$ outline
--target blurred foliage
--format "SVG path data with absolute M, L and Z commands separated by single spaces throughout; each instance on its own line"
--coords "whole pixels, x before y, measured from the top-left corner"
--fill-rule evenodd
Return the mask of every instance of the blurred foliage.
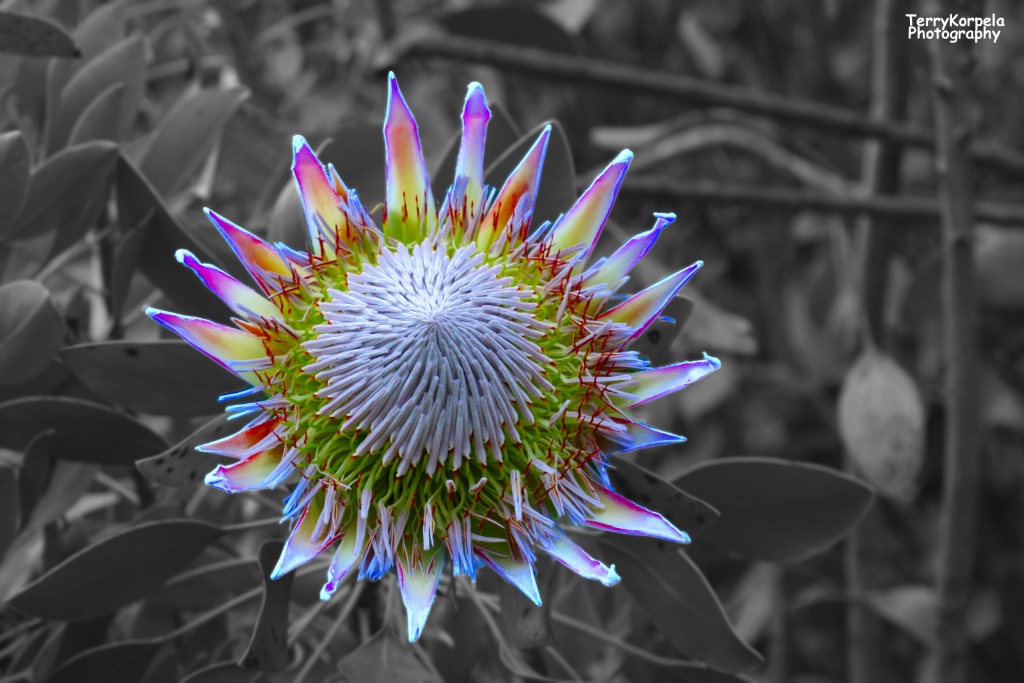
M 540 680 L 637 681 L 843 681 L 845 585 L 836 544 L 870 507 L 872 493 L 841 469 L 845 453 L 883 495 L 872 515 L 870 604 L 885 621 L 878 635 L 879 682 L 910 680 L 936 632 L 933 564 L 942 452 L 938 226 L 889 222 L 882 335 L 865 344 L 854 221 L 807 211 L 777 214 L 702 201 L 668 206 L 622 193 L 599 250 L 605 254 L 664 210 L 681 215 L 635 275 L 637 289 L 700 257 L 707 264 L 694 286 L 642 340 L 643 352 L 658 362 L 708 351 L 724 359 L 721 372 L 648 410 L 655 425 L 691 437 L 684 447 L 627 456 L 615 480 L 695 536 L 686 551 L 628 538 L 583 538 L 597 556 L 617 562 L 624 583 L 611 591 L 546 566 L 543 614 L 527 612 L 485 572 L 475 588 L 446 580 L 421 644 L 404 644 L 393 581 L 345 589 L 330 603 L 319 603 L 320 563 L 282 582 L 265 582 L 280 493 L 222 496 L 197 483 L 218 461 L 191 448 L 227 431 L 214 397 L 234 388 L 230 377 L 161 334 L 141 313 L 146 303 L 226 321 L 228 315 L 172 256 L 182 247 L 242 278 L 246 276 L 199 211 L 206 204 L 262 235 L 300 247 L 299 210 L 288 173 L 291 134 L 305 134 L 371 208 L 383 198 L 384 71 L 395 65 L 417 119 L 436 184 L 449 183 L 465 84 L 480 80 L 496 105 L 487 148 L 488 177 L 501 177 L 531 129 L 552 118 L 559 120 L 538 203 L 538 220 L 553 219 L 618 147 L 634 147 L 634 173 L 836 192 L 858 183 L 861 143 L 733 112 L 551 83 L 474 64 L 401 59 L 402 46 L 421 34 L 462 35 L 586 58 L 598 58 L 865 110 L 869 99 L 871 2 L 557 0 L 486 4 L 460 0 L 145 0 L 13 0 L 0 7 L 0 189 L 0 681 L 471 681 Z M 984 440 L 976 584 L 970 600 L 973 682 L 1024 680 L 1024 525 L 1024 335 L 1023 238 L 1005 227 L 980 226 L 976 251 Z M 1024 8 L 1005 0 L 989 4 L 1008 24 L 998 44 L 980 44 L 974 94 L 981 136 L 1011 148 L 1022 140 Z M 931 99 L 924 53 L 914 44 L 908 69 L 908 118 L 927 123 Z M 912 150 L 902 163 L 902 191 L 928 195 L 934 184 L 928 155 Z M 1012 197 L 1020 182 L 983 172 L 976 181 L 987 197 Z

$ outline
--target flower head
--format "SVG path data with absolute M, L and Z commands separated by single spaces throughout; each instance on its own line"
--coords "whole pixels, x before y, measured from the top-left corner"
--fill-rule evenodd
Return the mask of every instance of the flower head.
M 410 640 L 422 632 L 445 564 L 453 575 L 473 575 L 486 564 L 540 604 L 533 566 L 537 552 L 546 553 L 582 576 L 613 585 L 619 576 L 572 541 L 562 528 L 577 525 L 686 543 L 689 537 L 660 516 L 614 493 L 606 476 L 609 454 L 684 440 L 633 420 L 629 409 L 685 387 L 720 367 L 713 357 L 654 369 L 629 347 L 700 267 L 700 261 L 629 297 L 615 295 L 674 215 L 658 214 L 653 228 L 630 239 L 607 258 L 588 263 L 631 159 L 629 151 L 619 155 L 562 217 L 535 227 L 531 219 L 549 134 L 546 128 L 499 190 L 483 185 L 484 138 L 490 113 L 480 85 L 471 84 L 463 112 L 463 133 L 454 182 L 438 206 L 433 198 L 414 119 L 392 77 L 384 132 L 387 162 L 387 193 L 379 226 L 330 164 L 324 168 L 302 137 L 295 137 L 293 170 L 308 226 L 308 253 L 268 243 L 209 210 L 207 214 L 249 271 L 259 291 L 181 250 L 177 257 L 236 313 L 234 328 L 150 308 L 149 315 L 252 386 L 227 410 L 250 421 L 239 432 L 199 448 L 239 459 L 208 474 L 205 483 L 230 493 L 294 483 L 282 512 L 293 527 L 274 573 L 280 576 L 335 546 L 322 597 L 327 600 L 349 573 L 375 581 L 395 567 L 408 615 Z

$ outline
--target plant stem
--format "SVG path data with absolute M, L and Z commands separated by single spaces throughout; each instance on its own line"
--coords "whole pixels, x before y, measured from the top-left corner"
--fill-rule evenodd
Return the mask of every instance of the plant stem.
M 876 196 L 830 195 L 786 188 L 747 184 L 725 184 L 709 181 L 687 182 L 671 176 L 643 176 L 624 180 L 621 187 L 621 196 L 635 198 L 703 202 L 734 206 L 748 206 L 785 211 L 817 210 L 848 215 L 869 215 L 889 219 L 894 228 L 919 223 L 929 227 L 938 220 L 942 208 L 939 202 L 930 198 L 904 195 L 896 196 Z M 978 220 L 1017 229 L 1024 225 L 1024 206 L 984 201 L 977 203 L 975 214 Z M 578 183 L 584 190 L 593 178 Z
M 975 382 L 973 245 L 974 195 L 972 184 L 972 162 L 969 150 L 971 131 L 967 79 L 973 65 L 970 41 L 935 41 L 929 42 L 932 65 L 934 114 L 936 125 L 936 164 L 942 220 L 944 269 L 942 287 L 943 335 L 945 346 L 945 427 L 943 497 L 939 523 L 937 586 L 939 633 L 928 663 L 934 680 L 940 683 L 967 683 L 968 677 L 966 615 L 970 589 L 976 527 L 976 501 L 978 482 L 978 419 Z M 983 3 L 945 0 L 940 12 L 979 17 Z
M 393 61 L 431 57 L 457 61 L 483 63 L 549 80 L 607 87 L 619 94 L 626 92 L 662 97 L 693 105 L 726 107 L 769 117 L 775 120 L 815 127 L 837 134 L 878 139 L 923 148 L 931 148 L 935 142 L 932 132 L 891 121 L 874 121 L 858 112 L 815 102 L 766 93 L 608 61 L 556 53 L 540 49 L 451 35 L 419 37 L 403 45 L 400 53 L 393 56 Z M 973 157 L 980 163 L 1014 174 L 1024 174 L 1024 155 L 995 145 L 976 144 L 970 150 Z
M 863 599 L 848 602 L 846 610 L 846 654 L 847 680 L 851 683 L 872 683 L 878 679 L 878 654 L 880 642 L 880 622 L 864 599 L 868 590 L 876 587 L 878 540 L 882 527 L 878 509 L 869 512 L 847 540 L 844 556 L 846 585 L 849 592 Z M 908 43 L 899 26 L 901 6 L 896 0 L 876 0 L 874 10 L 870 117 L 875 121 L 900 120 L 905 116 L 908 90 Z M 885 346 L 884 312 L 888 283 L 889 256 L 893 234 L 878 215 L 861 214 L 857 223 L 857 243 L 861 247 L 858 280 L 862 330 L 865 346 Z M 880 140 L 867 140 L 863 151 L 861 182 L 869 197 L 894 194 L 898 191 L 902 148 L 897 144 Z M 855 464 L 847 457 L 846 470 L 855 471 Z

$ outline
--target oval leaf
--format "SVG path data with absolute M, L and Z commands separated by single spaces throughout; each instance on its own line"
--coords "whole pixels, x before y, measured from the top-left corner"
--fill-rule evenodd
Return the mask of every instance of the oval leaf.
M 58 253 L 75 241 L 95 222 L 105 203 L 117 156 L 117 146 L 107 141 L 95 141 L 64 150 L 47 160 L 31 174 L 25 199 L 8 237 L 13 239 L 38 236 L 51 231 L 59 230 L 52 253 Z
M 64 361 L 87 387 L 112 403 L 138 412 L 179 417 L 188 417 L 215 414 L 223 410 L 216 397 L 244 388 L 235 376 L 211 365 L 207 359 L 183 342 L 168 340 L 150 342 L 115 341 L 77 345 L 61 350 L 60 355 Z
M 1024 310 L 1024 270 L 1020 267 L 1024 260 L 1024 236 L 1013 231 L 989 226 L 979 226 L 974 244 L 974 255 L 977 297 L 981 304 L 1008 311 L 1017 311 Z
M 224 267 L 209 251 L 186 233 L 170 213 L 160 196 L 131 160 L 121 154 L 118 165 L 116 179 L 118 214 L 122 232 L 130 234 L 137 229 L 142 231 L 142 245 L 134 244 L 132 249 L 138 248 L 139 258 L 138 267 L 143 274 L 174 301 L 176 310 L 186 314 L 200 316 L 217 321 L 228 320 L 227 308 L 213 296 L 193 273 L 179 264 L 174 257 L 176 249 L 188 249 L 201 261 Z
M 720 603 L 703 575 L 686 554 L 673 544 L 646 538 L 621 535 L 604 535 L 599 538 L 605 560 L 614 562 L 623 584 L 671 645 L 685 656 L 706 661 L 715 668 L 730 673 L 746 671 L 758 666 L 764 659 L 740 639 L 731 626 Z
M 270 577 L 284 546 L 283 542 L 275 539 L 264 542 L 259 550 L 259 565 L 263 580 L 263 597 L 259 617 L 249 644 L 238 665 L 247 669 L 257 669 L 265 671 L 278 671 L 286 668 L 289 664 L 288 627 L 288 614 L 294 573 L 290 572 L 275 581 Z
M 80 683 L 84 681 L 103 681 L 107 683 L 136 683 L 142 679 L 152 660 L 161 646 L 160 641 L 131 641 L 108 644 L 93 648 L 80 653 L 63 663 L 46 679 L 47 683 Z
M 164 451 L 167 446 L 163 439 L 143 424 L 126 415 L 100 404 L 76 398 L 49 396 L 36 396 L 0 403 L 0 446 L 17 449 L 21 448 L 40 432 L 51 429 L 55 432 L 49 443 L 49 455 L 58 459 L 81 461 L 107 465 L 129 465 L 139 458 Z
M 114 0 L 98 7 L 87 15 L 74 30 L 73 34 L 75 41 L 80 48 L 82 59 L 89 61 L 124 38 L 125 28 L 125 0 Z
M 144 476 L 162 485 L 176 487 L 195 483 L 201 480 L 203 475 L 211 470 L 217 465 L 230 461 L 230 458 L 205 453 L 195 450 L 196 446 L 218 439 L 236 430 L 228 420 L 230 416 L 225 414 L 211 421 L 171 448 L 159 454 L 137 461 L 136 466 Z
M 110 276 L 110 316 L 115 319 L 120 319 L 122 314 L 125 303 L 129 296 L 133 277 L 138 266 L 147 232 L 144 225 L 129 230 L 120 236 L 115 251 Z
M 375 683 L 440 683 L 439 679 L 422 664 L 413 652 L 411 644 L 401 642 L 392 634 L 390 629 L 384 628 L 369 640 L 343 658 L 338 664 L 338 670 L 342 672 L 343 679 L 351 683 L 361 683 L 371 681 Z
M 71 37 L 55 24 L 42 18 L 0 11 L 0 53 L 16 54 L 32 57 L 78 57 L 79 51 Z
M 847 452 L 859 471 L 884 495 L 905 501 L 911 499 L 915 493 L 917 476 L 923 463 L 925 414 L 923 403 L 914 381 L 891 357 L 875 349 L 867 349 L 852 366 L 844 380 L 838 402 L 839 431 Z
M 133 36 L 119 42 L 91 60 L 73 75 L 61 91 L 60 100 L 52 124 L 48 125 L 46 148 L 52 152 L 64 147 L 74 126 L 91 104 L 112 86 L 120 84 L 124 86 L 120 109 L 118 109 L 113 124 L 117 139 L 123 139 L 130 130 L 142 98 L 145 82 L 145 44 L 142 36 Z
M 62 344 L 65 331 L 64 320 L 51 301 L 48 289 L 34 281 L 19 281 L 0 286 L 0 385 L 17 384 L 28 380 L 43 372 L 48 366 L 53 355 Z
M 714 506 L 722 514 L 717 522 L 703 533 L 702 538 L 724 549 L 754 559 L 778 562 L 799 561 L 820 552 L 852 531 L 871 507 L 874 499 L 874 492 L 860 480 L 829 468 L 775 459 L 742 457 L 704 463 L 684 473 L 675 483 Z
M 111 613 L 128 604 L 149 595 L 191 561 L 208 545 L 221 536 L 222 530 L 214 525 L 194 520 L 173 520 L 144 524 L 129 528 L 114 536 L 105 539 L 75 554 L 11 597 L 7 604 L 23 612 L 43 619 L 60 620 L 80 620 Z
M 0 195 L 0 236 L 10 232 L 14 220 L 23 202 L 29 179 L 29 163 L 28 152 L 21 132 L 16 130 L 0 134 L 0 185 L 4 190 Z
M 867 597 L 867 603 L 880 615 L 919 640 L 924 646 L 933 647 L 939 645 L 939 604 L 936 592 L 933 587 L 918 585 L 900 585 L 885 590 L 873 591 Z
M 626 458 L 622 457 L 615 460 L 615 468 L 608 471 L 609 477 L 616 491 L 631 500 L 662 515 L 677 528 L 692 536 L 700 534 L 715 522 L 720 516 L 718 510 L 702 500 L 690 495 L 668 482 Z
M 95 140 L 106 140 L 115 141 L 119 140 L 118 120 L 125 94 L 125 84 L 117 83 L 112 85 L 97 96 L 85 109 L 79 117 L 71 131 L 68 142 L 69 146 L 73 146 Z
M 140 168 L 154 188 L 162 196 L 167 197 L 182 189 L 189 180 L 195 177 L 214 147 L 226 123 L 249 94 L 245 89 L 229 90 L 204 90 L 185 96 L 175 104 L 158 127 L 139 164 Z

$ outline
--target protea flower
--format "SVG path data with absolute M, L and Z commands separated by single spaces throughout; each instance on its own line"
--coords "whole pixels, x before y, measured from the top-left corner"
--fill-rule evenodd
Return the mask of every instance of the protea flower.
M 324 167 L 302 137 L 295 137 L 293 170 L 308 226 L 308 253 L 266 242 L 208 209 L 206 213 L 251 274 L 260 292 L 182 250 L 176 256 L 235 312 L 234 327 L 149 308 L 149 316 L 252 386 L 227 398 L 254 397 L 226 409 L 249 423 L 236 434 L 200 447 L 202 451 L 237 457 L 239 462 L 215 468 L 205 483 L 230 493 L 294 483 L 282 514 L 293 526 L 273 576 L 280 576 L 336 545 L 321 596 L 326 601 L 349 573 L 377 581 L 395 566 L 407 613 L 410 641 L 421 635 L 447 561 L 452 575 L 474 575 L 486 564 L 539 604 L 533 561 L 542 551 L 583 577 L 613 585 L 619 576 L 572 541 L 563 528 L 577 525 L 686 543 L 690 538 L 662 517 L 613 492 L 606 473 L 610 454 L 684 440 L 634 420 L 629 409 L 685 387 L 720 367 L 715 357 L 656 368 L 628 348 L 702 265 L 701 261 L 626 299 L 615 294 L 674 216 L 657 213 L 653 228 L 630 239 L 610 256 L 587 265 L 632 156 L 625 150 L 601 173 L 566 214 L 536 227 L 530 223 L 550 130 L 545 129 L 499 191 L 483 185 L 484 136 L 490 115 L 481 86 L 470 84 L 462 117 L 463 132 L 454 181 L 438 208 L 432 193 L 414 119 L 392 74 L 384 129 L 387 189 L 379 226 L 330 164 Z

